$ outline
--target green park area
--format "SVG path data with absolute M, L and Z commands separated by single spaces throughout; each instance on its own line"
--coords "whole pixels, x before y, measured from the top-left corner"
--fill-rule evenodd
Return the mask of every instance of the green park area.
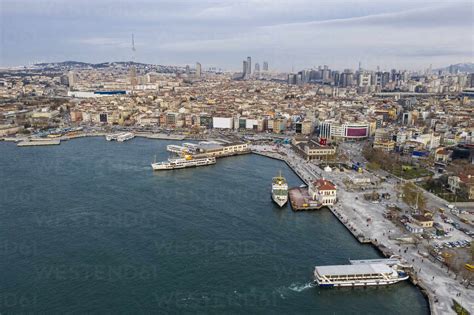
M 378 169 L 382 169 L 389 172 L 398 177 L 409 180 L 433 175 L 433 173 L 427 169 L 420 165 L 415 165 L 410 162 L 406 161 L 401 161 L 400 156 L 396 154 L 393 154 L 376 149 L 375 149 L 368 145 L 369 146 L 364 147 L 363 152 L 364 157 L 368 160 L 366 167 L 370 170 L 374 171 Z
M 470 201 L 465 194 L 461 193 L 461 192 L 456 194 L 452 192 L 447 189 L 438 181 L 424 181 L 418 184 L 422 187 L 427 191 L 430 192 L 445 200 L 449 202 L 466 202 Z
M 390 172 L 394 175 L 408 180 L 413 179 L 430 176 L 434 174 L 430 171 L 424 168 L 413 166 L 402 165 L 402 166 L 398 168 L 396 167 L 391 169 Z

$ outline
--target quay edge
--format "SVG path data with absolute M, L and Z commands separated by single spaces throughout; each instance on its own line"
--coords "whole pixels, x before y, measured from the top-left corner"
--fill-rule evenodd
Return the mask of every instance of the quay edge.
M 354 237 L 357 241 L 363 244 L 370 244 L 386 257 L 390 256 L 386 246 L 380 242 L 376 242 L 372 239 L 368 238 L 361 233 L 356 235 L 356 231 L 351 229 L 334 211 L 333 207 L 327 207 L 339 221 L 341 223 L 345 226 Z M 427 300 L 429 305 L 430 314 L 438 315 L 437 308 L 435 306 L 435 297 L 422 281 L 414 281 L 410 275 L 410 282 L 412 283 L 420 289 L 420 291 Z M 302 180 L 307 186 L 309 182 L 304 178 L 304 175 L 298 173 L 298 171 L 288 161 L 285 157 L 277 153 L 271 154 L 271 152 L 260 152 L 256 150 L 252 150 L 252 153 L 269 158 L 284 161 L 301 180 Z M 450 311 L 454 314 L 456 313 L 451 309 L 445 311 Z

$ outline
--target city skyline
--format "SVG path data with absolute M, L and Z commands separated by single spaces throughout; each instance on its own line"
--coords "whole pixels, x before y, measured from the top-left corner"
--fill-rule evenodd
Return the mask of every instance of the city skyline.
M 113 4 L 107 1 L 85 2 L 50 1 L 39 4 L 32 1 L 2 1 L 2 50 L 0 54 L 0 66 L 28 65 L 37 62 L 56 62 L 66 60 L 74 60 L 94 63 L 132 59 L 130 36 L 135 33 L 136 61 L 148 63 L 181 65 L 194 64 L 197 59 L 204 65 L 215 66 L 235 71 L 241 69 L 243 56 L 250 56 L 257 62 L 268 61 L 273 70 L 282 71 L 299 70 L 321 64 L 327 64 L 336 69 L 355 68 L 360 60 L 364 68 L 373 69 L 377 67 L 416 70 L 426 69 L 431 64 L 435 68 L 463 62 L 472 62 L 472 3 L 465 1 L 456 1 L 446 4 L 430 1 L 400 2 L 367 2 L 349 6 L 352 2 L 314 3 L 307 1 L 286 2 L 248 1 L 215 3 L 211 1 L 189 2 L 160 1 L 156 3 L 145 1 L 134 4 L 119 2 Z
M 423 315 L 466 314 L 474 308 L 474 1 L 461 0 L 0 0 L 0 164 L 3 192 L 0 202 L 1 239 L 0 260 L 8 271 L 2 279 L 0 313 L 118 313 L 327 314 L 366 313 Z

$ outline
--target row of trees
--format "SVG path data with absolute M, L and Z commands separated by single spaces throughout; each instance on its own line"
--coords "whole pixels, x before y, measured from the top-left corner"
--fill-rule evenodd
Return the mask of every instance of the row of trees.
M 367 167 L 368 169 L 373 170 L 382 169 L 391 172 L 402 168 L 402 162 L 399 155 L 389 153 L 381 150 L 375 149 L 368 143 L 363 149 L 363 156 L 368 160 Z M 396 187 L 398 195 L 401 195 L 403 201 L 410 206 L 423 211 L 426 207 L 426 200 L 421 189 L 412 182 L 407 182 Z
M 413 165 L 414 160 L 411 154 L 403 156 L 399 154 L 387 152 L 379 149 L 374 149 L 370 143 L 367 143 L 364 147 L 362 152 L 364 157 L 367 159 L 368 163 L 367 167 L 374 170 L 377 169 L 382 169 L 391 172 L 401 172 L 402 164 Z M 433 156 L 422 159 L 417 159 L 417 164 L 424 166 L 432 166 L 434 162 Z
M 400 165 L 399 161 L 395 156 L 390 154 L 382 150 L 374 149 L 368 142 L 364 147 L 362 151 L 363 156 L 367 159 L 368 163 L 366 167 L 372 170 L 382 169 L 387 171 L 391 171 Z
M 408 205 L 414 208 L 419 209 L 423 212 L 426 208 L 426 199 L 424 195 L 422 190 L 412 182 L 407 182 L 398 186 L 397 190 L 401 195 L 404 202 Z

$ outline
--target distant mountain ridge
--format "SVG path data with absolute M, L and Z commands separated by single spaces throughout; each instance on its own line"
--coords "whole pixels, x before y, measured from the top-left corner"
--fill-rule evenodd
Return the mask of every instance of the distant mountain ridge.
M 153 66 L 157 66 L 155 65 L 142 63 L 130 61 L 121 61 L 111 62 L 95 63 L 91 63 L 75 61 L 64 61 L 62 62 L 49 62 L 35 64 L 35 66 L 43 67 L 47 66 L 78 67 L 101 67 L 105 66 L 122 65 L 137 65 L 144 66 L 148 65 Z
M 118 67 L 125 68 L 133 65 L 140 69 L 152 69 L 161 72 L 165 72 L 169 73 L 174 72 L 178 70 L 182 70 L 184 67 L 149 64 L 130 61 L 119 61 L 111 62 L 95 63 L 91 63 L 75 61 L 65 61 L 61 62 L 40 63 L 33 65 L 41 68 L 49 68 L 66 70 L 69 69 L 76 69 L 99 68 Z
M 474 73 L 474 63 L 470 62 L 468 63 L 460 63 L 447 66 L 443 68 L 434 69 L 436 70 L 434 71 L 438 71 L 440 70 L 450 72 L 450 68 L 452 73 L 457 71 L 460 72 Z

